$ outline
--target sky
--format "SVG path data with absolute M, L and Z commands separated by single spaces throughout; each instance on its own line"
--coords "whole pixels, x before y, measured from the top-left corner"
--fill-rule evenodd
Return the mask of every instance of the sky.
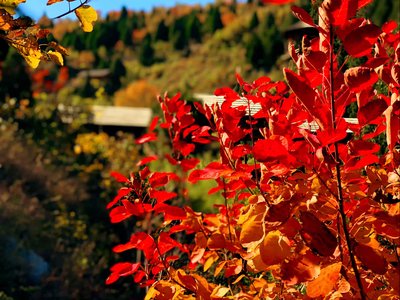
M 152 9 L 153 7 L 160 6 L 171 7 L 178 3 L 183 4 L 204 4 L 212 2 L 214 0 L 90 0 L 89 4 L 97 10 L 101 11 L 103 16 L 104 16 L 107 11 L 120 10 L 123 6 L 133 10 L 143 10 L 147 11 Z M 47 0 L 27 0 L 25 4 L 19 5 L 23 14 L 37 20 L 45 13 L 50 19 L 68 11 L 68 3 L 67 1 L 56 3 L 50 6 L 46 6 Z M 81 3 L 77 0 L 75 2 L 71 2 L 71 7 L 75 7 Z M 74 14 L 69 15 L 73 18 Z

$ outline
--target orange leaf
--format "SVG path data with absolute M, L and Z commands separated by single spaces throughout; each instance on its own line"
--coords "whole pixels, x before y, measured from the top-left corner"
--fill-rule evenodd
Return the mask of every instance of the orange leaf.
M 261 242 L 264 237 L 265 233 L 265 229 L 263 224 L 266 211 L 266 207 L 265 203 L 260 203 L 253 206 L 250 210 L 246 215 L 247 218 L 243 221 L 242 228 L 240 235 L 240 242 L 243 247 L 249 248 L 253 248 L 257 246 Z
M 281 263 L 289 256 L 291 252 L 290 249 L 289 240 L 284 236 L 282 234 L 279 230 L 275 230 L 277 231 L 272 231 L 267 234 L 263 242 L 260 246 L 260 253 L 262 261 L 267 265 L 273 265 Z
M 284 282 L 291 285 L 300 283 L 308 281 L 313 279 L 320 274 L 320 259 L 309 250 L 305 255 L 296 258 L 285 262 L 282 266 L 282 278 Z
M 307 296 L 314 298 L 322 296 L 323 297 L 327 296 L 333 289 L 337 282 L 339 278 L 341 266 L 342 266 L 341 262 L 335 263 L 326 267 L 322 269 L 320 275 L 314 280 L 310 282 L 307 286 Z

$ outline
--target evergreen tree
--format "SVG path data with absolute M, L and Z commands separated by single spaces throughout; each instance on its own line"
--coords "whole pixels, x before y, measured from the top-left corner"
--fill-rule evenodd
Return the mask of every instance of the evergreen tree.
M 80 89 L 79 93 L 83 98 L 87 98 L 92 97 L 94 96 L 96 91 L 94 87 L 92 85 L 90 81 L 90 79 L 88 75 L 85 80 L 85 82 L 81 89 Z
M 164 20 L 161 20 L 158 25 L 157 28 L 155 35 L 155 37 L 154 37 L 156 41 L 162 40 L 164 41 L 168 41 L 169 37 L 169 30 L 167 26 L 166 25 Z
M 259 19 L 256 12 L 254 12 L 250 21 L 249 26 L 249 30 L 252 30 L 258 27 L 259 23 L 260 25 Z
M 148 33 L 143 40 L 139 52 L 139 59 L 140 63 L 144 66 L 149 66 L 153 64 L 155 56 L 154 49 L 152 45 L 152 41 L 151 37 Z
M 113 77 L 115 77 L 119 79 L 122 77 L 126 76 L 127 71 L 123 63 L 122 62 L 121 58 L 114 59 L 110 67 L 110 71 Z
M 187 19 L 186 17 L 182 17 L 180 18 L 175 20 L 170 29 L 169 35 L 169 39 L 172 43 L 174 49 L 178 50 L 182 50 L 188 47 L 189 41 L 187 37 L 186 29 L 187 23 Z
M 121 78 L 125 76 L 127 72 L 125 67 L 120 58 L 118 58 L 113 60 L 110 67 L 110 71 L 111 75 L 109 80 L 107 82 L 105 88 L 106 93 L 110 95 L 114 94 L 116 91 L 120 89 L 122 85 L 121 80 Z
M 252 34 L 248 43 L 246 47 L 246 57 L 248 61 L 249 62 L 256 68 L 261 69 L 264 65 L 265 60 L 264 53 L 264 49 L 263 44 L 257 34 Z
M 187 40 L 193 40 L 197 42 L 201 42 L 202 38 L 201 29 L 201 23 L 195 13 L 191 13 L 187 18 L 188 19 L 186 23 L 186 36 Z
M 211 7 L 211 8 L 208 13 L 206 20 L 204 24 L 204 31 L 208 33 L 213 33 L 219 29 L 223 28 L 222 20 L 221 19 L 221 15 L 218 7 Z
M 125 26 L 120 32 L 120 39 L 124 44 L 124 45 L 128 46 L 132 46 L 133 44 L 133 40 L 132 35 L 133 31 L 131 27 L 130 29 L 130 26 Z
M 103 45 L 107 48 L 109 49 L 113 48 L 119 39 L 119 33 L 117 28 L 118 24 L 117 22 L 113 21 L 112 22 L 108 22 L 103 24 L 99 27 L 97 38 L 95 45 L 96 46 L 93 50 L 97 49 L 99 46 Z
M 262 64 L 257 63 L 256 65 L 252 64 L 259 69 L 261 67 L 267 71 L 275 64 L 276 60 L 283 52 L 283 44 L 282 40 L 281 35 L 275 23 L 275 18 L 272 14 L 268 14 L 263 20 L 259 27 L 258 34 L 260 42 L 261 40 L 263 50 L 262 54 L 264 58 L 262 60 Z
M 284 50 L 282 39 L 280 33 L 275 25 L 269 29 L 261 36 L 261 40 L 263 44 L 264 52 L 264 68 L 268 71 L 275 65 L 276 61 L 283 52 Z

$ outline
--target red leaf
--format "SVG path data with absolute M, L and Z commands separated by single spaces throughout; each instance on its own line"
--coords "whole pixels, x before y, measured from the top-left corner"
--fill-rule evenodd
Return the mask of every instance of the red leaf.
M 151 198 L 155 198 L 157 201 L 157 203 L 161 203 L 169 200 L 176 197 L 177 195 L 177 193 L 165 191 L 161 191 L 152 189 L 149 189 L 149 195 Z
M 365 167 L 366 166 L 379 162 L 379 158 L 376 155 L 371 154 L 369 155 L 360 157 L 362 158 L 355 157 L 351 158 L 346 164 L 345 167 L 345 171 L 350 171 L 360 169 Z
M 359 156 L 363 156 L 375 153 L 379 151 L 380 150 L 380 146 L 376 143 L 360 140 L 351 140 L 348 145 L 352 155 Z
M 117 253 L 123 252 L 132 249 L 138 249 L 143 251 L 147 259 L 151 259 L 153 256 L 155 248 L 155 243 L 152 237 L 146 233 L 144 232 L 139 232 L 132 235 L 130 241 L 127 243 L 118 245 L 113 248 L 113 251 Z
M 149 131 L 151 132 L 154 131 L 155 127 L 156 128 L 159 118 L 158 116 L 155 116 L 152 121 L 149 127 Z
M 368 68 L 364 67 L 356 67 L 346 70 L 346 71 L 344 75 L 345 77 L 345 82 L 348 87 L 354 92 L 361 92 L 362 90 L 369 89 L 376 83 L 378 79 L 378 75 L 372 70 Z
M 171 174 L 176 176 L 175 174 L 167 172 L 155 172 L 150 176 L 149 181 L 150 185 L 154 188 L 157 187 L 164 186 L 169 182 Z
M 311 26 L 316 27 L 316 25 L 313 20 L 311 16 L 303 9 L 299 7 L 295 6 L 294 6 L 290 9 L 292 9 L 292 13 L 300 20 L 305 23 Z
M 195 145 L 193 143 L 189 143 L 182 141 L 178 140 L 180 141 L 174 141 L 173 145 L 174 149 L 178 150 L 183 156 L 187 156 L 192 153 L 195 149 Z
M 323 222 L 322 222 L 310 212 L 306 212 L 302 211 L 300 215 L 300 219 L 302 224 L 301 235 L 303 239 L 310 248 L 315 251 L 322 256 L 331 256 L 334 252 L 337 246 L 337 240 L 335 236 L 331 232 Z
M 107 278 L 105 283 L 108 285 L 109 285 L 117 281 L 120 277 L 121 276 L 117 273 L 111 273 L 109 277 Z
M 293 92 L 303 105 L 308 111 L 316 120 L 321 129 L 325 128 L 324 124 L 326 124 L 325 120 L 326 118 L 321 111 L 324 111 L 317 108 L 321 108 L 321 104 L 317 104 L 318 95 L 314 89 L 310 87 L 310 86 L 304 77 L 298 75 L 292 71 L 284 67 L 284 74 L 289 86 Z
M 261 162 L 271 162 L 277 160 L 282 160 L 286 159 L 289 154 L 287 150 L 282 144 L 280 141 L 269 139 L 265 139 L 267 140 L 258 140 L 255 144 L 253 148 L 253 154 L 255 159 Z
M 164 221 L 181 220 L 186 219 L 186 213 L 182 208 L 175 206 L 168 205 L 164 203 L 159 203 L 161 204 L 156 204 L 156 206 L 154 206 L 154 211 L 165 214 L 164 215 Z
M 199 159 L 194 158 L 191 158 L 187 159 L 183 159 L 180 163 L 180 165 L 184 172 L 186 172 L 194 168 L 200 161 Z
M 132 216 L 133 215 L 127 212 L 125 207 L 121 206 L 118 206 L 110 211 L 109 215 L 111 220 L 111 223 L 118 223 Z
M 162 255 L 166 253 L 176 247 L 180 249 L 184 249 L 183 248 L 182 244 L 171 238 L 169 234 L 165 232 L 161 232 L 158 241 L 158 248 L 161 256 Z
M 359 108 L 358 114 L 357 115 L 359 122 L 360 125 L 363 125 L 368 124 L 373 120 L 382 115 L 382 114 L 387 108 L 388 107 L 386 102 L 382 99 L 377 99 L 369 102 L 365 105 Z
M 106 208 L 108 209 L 115 205 L 119 200 L 129 194 L 132 189 L 130 188 L 124 188 L 126 187 L 119 189 L 118 193 L 117 194 L 111 202 L 107 204 Z
M 139 283 L 146 275 L 146 273 L 144 271 L 140 270 L 134 275 L 134 281 L 135 283 Z
M 317 136 L 321 143 L 321 146 L 324 146 L 335 143 L 343 139 L 347 136 L 346 128 L 336 128 L 338 129 L 333 129 L 322 131 L 318 131 Z
M 139 166 L 141 166 L 149 163 L 150 162 L 158 159 L 158 156 L 156 155 L 151 155 L 153 156 L 149 156 L 145 157 L 139 161 L 136 165 Z
M 156 133 L 152 132 L 153 133 L 147 133 L 143 135 L 137 139 L 136 140 L 136 144 L 142 144 L 152 141 L 157 140 L 157 136 Z
M 129 183 L 129 180 L 123 175 L 117 172 L 113 171 L 111 173 L 110 171 L 110 176 L 114 177 L 115 178 L 117 182 L 125 183 Z
M 329 1 L 325 1 L 324 4 L 326 10 L 330 18 L 331 24 L 337 26 L 341 26 L 347 23 L 349 19 L 353 18 L 357 12 L 357 8 L 358 4 L 357 0 L 331 0 Z
M 378 274 L 382 275 L 386 273 L 388 265 L 387 261 L 375 250 L 372 248 L 366 245 L 362 244 L 357 244 L 355 248 L 355 253 L 356 255 L 360 260 L 363 265 L 375 273 Z
M 372 46 L 376 41 L 378 37 L 381 33 L 381 29 L 377 26 L 373 24 L 368 24 L 355 29 L 355 30 L 351 31 L 344 39 L 343 44 L 345 49 L 348 54 L 354 57 L 359 57 L 370 54 L 372 49 Z
M 134 263 L 125 262 L 121 263 L 118 263 L 111 267 L 111 275 L 106 279 L 106 283 L 107 285 L 111 284 L 115 282 L 122 276 L 127 276 L 133 274 L 139 269 L 140 265 L 140 263 Z
M 228 167 L 218 162 L 213 162 L 209 164 L 203 169 L 201 170 L 196 170 L 192 171 L 188 178 L 189 182 L 194 183 L 200 180 L 215 179 L 219 178 L 219 177 L 231 174 L 233 171 Z

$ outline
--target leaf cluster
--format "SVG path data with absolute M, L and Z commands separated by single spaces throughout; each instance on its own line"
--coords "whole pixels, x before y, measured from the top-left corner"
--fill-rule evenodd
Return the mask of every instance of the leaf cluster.
M 171 153 L 150 155 L 137 163 L 141 170 L 126 177 L 118 173 L 111 174 L 124 185 L 109 205 L 111 222 L 118 223 L 133 217 L 138 221 L 130 240 L 113 248 L 114 253 L 136 250 L 136 262 L 124 261 L 113 266 L 106 283 L 111 284 L 124 276 L 133 276 L 134 281 L 149 288 L 145 299 L 295 299 L 329 297 L 360 298 L 395 298 L 398 293 L 400 232 L 397 225 L 399 221 L 399 162 L 400 86 L 399 77 L 400 41 L 395 32 L 397 25 L 393 20 L 380 27 L 363 18 L 356 17 L 356 12 L 370 2 L 350 0 L 335 1 L 325 0 L 319 6 L 319 19 L 317 25 L 304 9 L 292 7 L 294 15 L 317 30 L 320 35 L 311 39 L 304 37 L 299 50 L 290 44 L 289 51 L 297 70 L 283 69 L 286 82 L 274 82 L 265 76 L 249 83 L 237 75 L 240 93 L 229 88 L 216 89 L 215 95 L 224 98 L 222 104 L 191 106 L 177 95 L 159 98 L 164 120 L 159 126 L 166 131 L 171 143 Z M 220 193 L 224 202 L 213 215 L 196 211 L 185 205 L 189 185 L 201 180 L 211 180 L 217 184 L 208 193 Z M 205 145 L 218 145 L 219 159 L 203 167 L 195 153 Z M 334 46 L 335 38 L 340 41 L 348 55 L 354 58 L 363 57 L 359 65 L 347 69 L 336 60 L 342 50 Z M 150 145 L 158 140 L 159 119 L 155 118 L 146 134 L 136 140 L 138 144 Z M 346 107 L 357 101 L 357 123 L 348 123 L 344 117 Z M 177 171 L 169 172 L 151 170 L 151 161 L 165 160 Z M 384 130 L 388 147 L 382 156 L 378 154 L 380 147 L 371 140 Z M 388 92 L 382 95 L 374 86 L 380 80 Z M 193 116 L 201 114 L 209 124 L 199 124 Z M 372 124 L 376 125 L 375 132 L 364 134 L 364 128 Z M 179 260 L 182 255 L 190 260 Z

